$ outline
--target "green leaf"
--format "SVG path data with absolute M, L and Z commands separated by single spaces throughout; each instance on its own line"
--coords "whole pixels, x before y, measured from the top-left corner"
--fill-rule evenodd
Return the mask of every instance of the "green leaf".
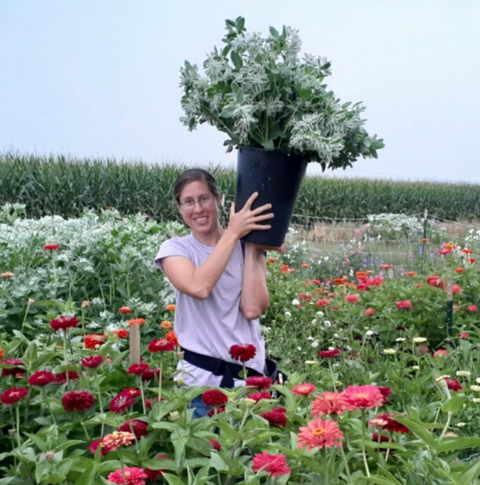
M 216 470 L 219 471 L 227 471 L 229 470 L 229 466 L 227 464 L 220 455 L 219 453 L 212 453 L 211 455 L 210 462 L 210 466 Z
M 408 427 L 409 429 L 429 446 L 436 449 L 437 443 L 433 435 L 426 429 L 424 425 L 406 417 L 402 417 L 396 416 L 395 420 Z
M 472 448 L 480 447 L 480 438 L 474 437 L 463 437 L 461 438 L 456 438 L 445 440 L 440 441 L 436 447 L 438 452 L 449 452 Z
M 442 411 L 449 413 L 455 413 L 462 409 L 465 402 L 467 402 L 468 398 L 464 395 L 460 394 L 455 394 L 454 396 L 442 405 Z
M 272 151 L 274 150 L 274 146 L 273 139 L 272 141 L 271 139 L 267 141 L 262 143 L 264 150 L 268 151 Z
M 76 481 L 76 485 L 91 485 L 95 480 L 98 468 L 98 464 L 94 462 L 92 462 L 90 466 L 86 469 Z
M 161 476 L 168 482 L 169 485 L 185 485 L 185 481 L 184 483 L 178 476 L 167 473 L 165 473 Z
M 238 70 L 242 68 L 243 64 L 243 62 L 242 58 L 238 52 L 234 51 L 232 51 L 230 55 L 230 56 L 235 68 Z
M 466 484 L 470 484 L 474 482 L 472 481 L 479 476 L 480 472 L 480 460 L 476 459 L 478 460 L 472 462 L 471 465 L 466 468 L 462 473 L 456 474 L 452 473 L 453 476 L 455 476 L 459 483 Z

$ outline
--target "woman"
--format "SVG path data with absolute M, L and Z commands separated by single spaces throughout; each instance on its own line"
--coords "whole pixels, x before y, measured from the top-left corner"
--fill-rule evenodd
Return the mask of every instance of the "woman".
M 258 318 L 270 303 L 266 280 L 265 253 L 254 245 L 239 241 L 252 230 L 267 230 L 271 226 L 261 223 L 274 217 L 273 213 L 264 213 L 272 208 L 270 203 L 252 210 L 252 205 L 258 194 L 254 192 L 240 211 L 235 212 L 235 205 L 231 205 L 229 225 L 224 231 L 220 225 L 218 219 L 220 195 L 214 179 L 210 173 L 201 169 L 190 169 L 179 176 L 175 183 L 174 193 L 176 204 L 186 224 L 192 231 L 188 236 L 169 239 L 162 244 L 155 260 L 175 288 L 176 301 L 175 330 L 180 344 L 185 351 L 184 361 L 178 364 L 183 373 L 178 375 L 187 386 L 217 386 L 232 387 L 244 384 L 238 377 L 238 366 L 228 353 L 232 345 L 242 343 L 254 344 L 256 351 L 255 357 L 247 363 L 252 373 L 263 374 L 265 370 L 265 345 L 259 331 Z M 207 411 L 200 410 L 201 400 L 197 399 L 194 404 L 197 408 L 197 416 Z

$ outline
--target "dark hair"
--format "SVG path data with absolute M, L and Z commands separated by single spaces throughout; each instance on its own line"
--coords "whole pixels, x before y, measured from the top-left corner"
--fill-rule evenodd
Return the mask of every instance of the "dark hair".
M 215 198 L 219 193 L 214 177 L 207 171 L 199 168 L 192 168 L 194 169 L 189 169 L 182 173 L 176 180 L 174 186 L 174 195 L 176 203 L 180 205 L 180 195 L 183 189 L 188 183 L 196 181 L 201 181 L 205 182 L 209 190 Z

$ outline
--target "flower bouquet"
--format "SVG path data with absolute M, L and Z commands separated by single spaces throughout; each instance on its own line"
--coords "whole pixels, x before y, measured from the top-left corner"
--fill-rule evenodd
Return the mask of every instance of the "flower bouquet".
M 360 116 L 364 108 L 361 103 L 342 103 L 323 81 L 330 73 L 330 63 L 324 58 L 307 54 L 300 58 L 301 41 L 296 30 L 284 26 L 280 32 L 271 26 L 267 37 L 245 31 L 245 18 L 239 17 L 235 21 L 227 20 L 223 49 L 215 47 L 205 60 L 202 75 L 197 66 L 187 61 L 181 69 L 181 84 L 183 91 L 181 102 L 185 115 L 180 119 L 191 131 L 204 122 L 214 126 L 228 136 L 224 143 L 230 152 L 234 146 L 239 148 L 237 191 L 237 207 L 241 207 L 251 193 L 257 189 L 260 195 L 255 204 L 272 202 L 276 217 L 281 213 L 287 214 L 287 223 L 282 231 L 284 236 L 290 220 L 295 199 L 308 162 L 318 162 L 324 170 L 351 167 L 358 157 L 377 157 L 377 151 L 384 146 L 383 140 L 368 134 L 363 125 L 365 121 Z M 274 195 L 280 195 L 280 201 L 293 197 L 291 207 L 271 200 Z M 265 236 L 257 232 L 249 236 Z

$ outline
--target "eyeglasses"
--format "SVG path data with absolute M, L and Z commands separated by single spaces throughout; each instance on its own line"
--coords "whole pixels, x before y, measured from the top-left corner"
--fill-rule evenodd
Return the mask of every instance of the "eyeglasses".
M 196 199 L 185 199 L 184 201 L 180 202 L 180 206 L 184 209 L 193 209 L 196 203 L 198 202 L 202 207 L 206 207 L 210 206 L 214 203 L 215 197 L 212 195 L 203 195 Z

